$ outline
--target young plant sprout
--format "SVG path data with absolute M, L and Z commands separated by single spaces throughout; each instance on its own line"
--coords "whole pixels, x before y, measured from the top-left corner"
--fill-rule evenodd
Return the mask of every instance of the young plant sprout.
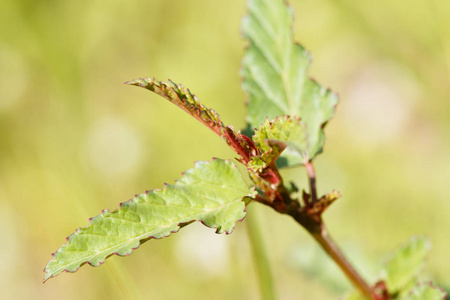
M 217 112 L 202 105 L 194 94 L 182 85 L 171 81 L 165 82 L 150 78 L 141 78 L 125 83 L 144 88 L 164 98 L 180 108 L 213 131 L 236 153 L 236 162 L 245 166 L 246 174 L 241 174 L 233 161 L 218 158 L 198 162 L 174 184 L 166 184 L 163 189 L 148 191 L 120 204 L 120 208 L 114 211 L 105 210 L 99 215 L 91 218 L 88 226 L 77 229 L 55 253 L 45 269 L 45 281 L 63 272 L 75 272 L 85 263 L 98 267 L 111 255 L 128 255 L 146 241 L 166 237 L 197 220 L 219 233 L 231 234 L 238 221 L 244 220 L 248 203 L 254 202 L 271 207 L 275 212 L 289 216 L 299 225 L 306 229 L 353 284 L 356 289 L 347 299 L 370 299 L 377 300 L 400 299 L 445 299 L 445 293 L 432 285 L 416 281 L 417 275 L 423 267 L 425 257 L 430 248 L 430 243 L 425 238 L 415 238 L 394 253 L 381 272 L 381 276 L 377 282 L 367 282 L 355 269 L 330 236 L 324 222 L 323 213 L 342 196 L 336 190 L 320 195 L 317 190 L 314 160 L 323 150 L 325 139 L 324 128 L 334 115 L 338 101 L 337 95 L 308 77 L 308 70 L 312 56 L 300 45 L 294 42 L 292 29 L 293 11 L 284 0 L 250 0 L 248 4 L 248 12 L 242 23 L 243 36 L 249 41 L 241 68 L 242 86 L 248 96 L 247 109 L 247 129 L 242 131 L 223 123 Z M 279 169 L 286 167 L 304 169 L 309 179 L 308 184 L 299 191 L 283 179 Z M 273 299 L 275 294 L 270 284 L 262 279 L 262 299 Z M 252 184 L 248 184 L 244 177 L 250 177 Z

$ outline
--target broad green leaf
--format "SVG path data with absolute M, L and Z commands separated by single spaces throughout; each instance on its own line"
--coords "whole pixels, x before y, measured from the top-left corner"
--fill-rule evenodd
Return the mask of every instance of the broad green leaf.
M 410 291 L 409 290 L 408 296 L 405 297 L 404 300 L 442 300 L 446 298 L 446 293 L 442 290 L 440 288 L 434 287 L 429 284 L 419 284 Z
M 310 159 L 321 152 L 324 141 L 324 135 L 323 128 L 333 115 L 338 101 L 337 95 L 321 86 L 309 78 L 307 74 L 311 59 L 310 54 L 301 46 L 293 41 L 292 25 L 293 21 L 293 13 L 284 0 L 253 0 L 248 2 L 248 15 L 244 18 L 242 27 L 244 35 L 250 42 L 244 57 L 242 70 L 243 82 L 243 88 L 249 95 L 247 120 L 252 128 L 256 128 L 267 118 L 271 120 L 278 116 L 287 115 L 300 117 L 304 125 L 302 129 L 306 144 L 300 151 Z M 289 165 L 293 165 L 303 163 L 303 159 L 297 154 L 292 154 L 298 158 L 292 157 L 286 160 Z
M 242 220 L 245 216 L 246 197 L 255 197 L 254 188 L 250 190 L 233 162 L 219 159 L 215 159 L 211 162 L 197 162 L 194 167 L 183 174 L 182 178 L 173 185 L 168 184 L 161 190 L 155 190 L 135 196 L 135 198 L 121 204 L 119 209 L 112 212 L 105 210 L 99 215 L 91 219 L 89 226 L 77 230 L 67 238 L 68 243 L 63 245 L 53 254 L 53 258 L 45 268 L 45 277 L 44 281 L 59 274 L 63 271 L 75 272 L 81 265 L 87 263 L 93 266 L 98 266 L 104 262 L 106 258 L 113 254 L 128 255 L 142 243 L 152 238 L 162 238 L 178 231 L 180 227 L 194 221 L 199 221 L 208 227 L 215 228 L 217 233 L 232 233 L 237 221 Z
M 431 243 L 426 238 L 413 238 L 404 246 L 398 249 L 387 262 L 382 274 L 388 289 L 389 293 L 393 294 L 405 288 L 419 273 L 425 265 L 425 259 L 431 248 Z
M 125 83 L 125 84 L 139 86 L 151 91 L 163 97 L 172 103 L 179 107 L 221 136 L 223 132 L 224 126 L 218 113 L 212 109 L 206 107 L 198 102 L 198 98 L 190 92 L 191 91 L 180 84 L 177 84 L 169 80 L 169 83 L 163 82 L 153 78 L 140 78 Z

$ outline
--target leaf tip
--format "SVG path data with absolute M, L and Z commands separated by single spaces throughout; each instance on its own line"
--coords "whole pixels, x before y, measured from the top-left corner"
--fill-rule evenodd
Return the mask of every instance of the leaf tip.
M 137 79 L 135 79 L 124 82 L 125 85 L 140 85 L 142 83 L 143 79 L 141 78 Z
M 139 78 L 124 82 L 124 84 L 128 85 L 132 85 L 137 86 L 144 87 L 152 83 L 160 84 L 160 82 L 154 78 L 153 79 L 149 77 L 141 77 L 143 78 Z
M 43 285 L 44 284 L 51 278 L 53 277 L 47 273 L 44 275 L 43 283 L 42 281 Z M 45 273 L 45 268 L 44 271 Z

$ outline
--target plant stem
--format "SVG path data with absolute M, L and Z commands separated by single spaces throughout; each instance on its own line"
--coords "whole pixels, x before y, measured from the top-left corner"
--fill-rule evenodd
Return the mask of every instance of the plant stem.
M 261 197 L 256 200 L 270 206 L 278 212 L 292 216 L 295 220 L 311 234 L 329 256 L 333 259 L 348 278 L 363 295 L 369 299 L 374 300 L 380 299 L 375 292 L 365 281 L 353 267 L 336 244 L 328 234 L 322 219 L 322 214 L 324 210 L 323 203 L 320 202 L 317 196 L 316 179 L 314 164 L 310 161 L 305 164 L 305 166 L 309 180 L 311 198 L 305 197 L 306 201 L 304 206 L 300 206 L 298 199 L 293 199 L 284 186 L 281 176 L 275 192 L 274 190 L 274 195 L 282 198 L 283 206 L 277 206 L 275 202 L 267 201 L 267 197 Z M 270 167 L 274 174 L 279 174 L 276 165 L 272 164 Z
M 316 178 L 314 166 L 312 162 L 309 162 L 305 164 L 305 166 L 309 180 L 311 197 L 312 203 L 314 203 L 318 201 L 316 186 Z
M 258 277 L 261 295 L 261 299 L 268 300 L 275 300 L 275 293 L 272 275 L 264 241 L 261 231 L 262 226 L 260 225 L 259 218 L 259 212 L 257 211 L 258 207 L 254 207 L 254 211 L 246 216 L 246 221 L 249 238 L 250 243 L 253 254 L 252 255 L 256 271 Z
M 334 241 L 328 234 L 320 215 L 312 214 L 309 213 L 298 206 L 294 206 L 286 213 L 293 217 L 296 221 L 298 223 L 308 231 L 321 246 L 328 255 L 333 259 L 348 278 L 361 293 L 369 299 L 374 300 L 379 299 L 370 287 L 353 267 L 347 259 Z
M 372 290 L 369 286 L 349 262 L 338 247 L 332 238 L 329 236 L 325 227 L 322 222 L 320 232 L 311 233 L 315 239 L 322 247 L 325 251 L 337 264 L 340 268 L 346 275 L 351 282 L 359 289 L 361 293 L 369 299 L 375 299 Z
M 373 299 L 374 296 L 370 287 L 353 267 L 349 262 L 332 238 L 329 236 L 321 217 L 321 212 L 318 216 L 314 216 L 315 226 L 304 226 L 321 246 L 324 250 L 336 263 L 346 275 L 348 278 L 360 291 L 364 295 L 369 299 Z M 312 162 L 305 163 L 305 166 L 309 179 L 312 207 L 318 200 L 317 194 L 316 177 L 314 166 Z

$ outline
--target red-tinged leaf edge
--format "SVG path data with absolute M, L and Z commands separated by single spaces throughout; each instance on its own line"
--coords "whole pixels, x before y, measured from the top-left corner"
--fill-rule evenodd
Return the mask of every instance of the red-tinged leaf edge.
M 146 77 L 148 78 L 140 78 L 126 82 L 124 84 L 138 86 L 144 88 L 161 96 L 170 102 L 182 109 L 190 115 L 212 130 L 212 131 L 221 136 L 225 127 L 219 114 L 214 110 L 206 107 L 200 103 L 197 97 L 181 84 L 177 84 L 169 79 L 168 83 L 152 78 Z
M 244 135 L 239 131 L 235 131 L 233 127 L 224 125 L 219 114 L 215 110 L 208 108 L 200 103 L 197 97 L 181 84 L 177 84 L 169 79 L 168 83 L 152 78 L 141 78 L 125 82 L 125 84 L 142 87 L 159 95 L 180 108 L 209 128 L 224 139 L 228 146 L 241 157 L 236 159 L 246 166 L 251 159 L 251 157 L 256 156 L 258 151 L 255 146 L 252 140 Z
M 414 293 L 414 288 L 422 287 L 423 286 L 427 286 L 433 289 L 438 290 L 441 292 L 442 292 L 443 296 L 442 300 L 446 300 L 448 296 L 447 290 L 446 292 L 443 288 L 434 285 L 431 281 L 427 281 L 425 282 L 420 282 L 414 287 L 413 287 L 409 293 L 409 295 L 412 295 L 413 291 Z
M 103 264 L 107 259 L 113 255 L 121 256 L 121 257 L 130 255 L 135 249 L 139 248 L 142 244 L 151 239 L 161 239 L 169 236 L 173 233 L 177 233 L 181 228 L 194 222 L 199 222 L 205 226 L 209 228 L 216 229 L 215 233 L 220 233 L 221 227 L 210 226 L 206 224 L 201 220 L 190 220 L 192 221 L 177 223 L 177 230 L 172 230 L 166 235 L 159 237 L 155 237 L 151 235 L 138 241 L 140 243 L 135 247 L 131 247 L 131 250 L 123 255 L 116 252 L 112 253 L 108 255 L 97 265 L 92 264 L 89 262 L 82 262 L 79 267 L 74 270 L 69 270 L 65 269 L 61 271 L 56 275 L 44 276 L 43 284 L 44 283 L 51 278 L 53 278 L 64 272 L 69 273 L 74 273 L 86 264 L 88 264 L 93 267 L 97 267 Z M 65 238 L 67 246 L 71 237 L 76 233 L 85 228 L 87 228 L 92 225 L 92 220 L 103 215 L 105 212 L 112 213 L 120 209 L 124 204 L 132 201 L 137 198 L 140 194 L 136 194 L 133 198 L 127 201 L 123 202 L 119 204 L 119 208 L 113 211 L 106 209 L 101 211 L 101 214 L 93 217 L 89 218 L 89 224 L 86 226 L 77 228 L 74 233 Z M 245 214 L 246 210 L 246 207 L 253 198 L 250 196 L 245 196 L 241 199 L 245 204 L 243 211 Z M 230 231 L 223 231 L 227 235 L 231 234 L 234 230 L 238 222 L 242 222 L 245 218 L 246 214 L 242 218 L 237 220 L 233 226 Z M 148 190 L 144 193 L 147 194 L 151 192 L 160 191 L 164 189 L 169 184 L 165 183 L 163 189 Z M 56 252 L 63 246 L 60 246 L 57 251 L 53 252 L 51 255 L 53 260 Z M 256 194 L 255 188 L 251 188 L 250 190 L 252 194 Z M 47 275 L 46 271 L 48 263 L 43 272 Z M 198 161 L 194 163 L 197 167 L 197 164 L 203 161 Z M 213 158 L 212 161 L 213 161 L 219 158 Z M 182 177 L 187 171 L 182 173 Z M 176 180 L 175 183 L 176 184 L 179 180 Z

